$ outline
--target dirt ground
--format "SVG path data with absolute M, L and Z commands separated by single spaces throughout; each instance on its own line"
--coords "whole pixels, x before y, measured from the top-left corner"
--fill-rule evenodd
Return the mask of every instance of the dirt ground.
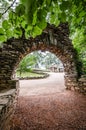
M 86 97 L 83 95 L 76 92 L 65 90 L 64 81 L 64 73 L 51 73 L 49 77 L 45 79 L 33 80 L 21 80 L 20 83 L 20 91 L 17 106 L 15 110 L 15 112 L 11 122 L 11 130 L 86 130 Z

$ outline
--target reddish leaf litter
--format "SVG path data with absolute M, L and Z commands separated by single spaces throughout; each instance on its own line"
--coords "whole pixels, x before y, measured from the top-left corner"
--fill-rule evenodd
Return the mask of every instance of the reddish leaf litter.
M 85 95 L 80 94 L 76 92 L 65 90 L 64 85 L 64 75 L 63 73 L 57 74 L 59 73 L 51 73 L 49 77 L 45 79 L 35 80 L 24 80 L 20 81 L 20 91 L 17 106 L 15 109 L 15 112 L 12 119 L 11 124 L 11 129 L 9 130 L 86 130 L 86 99 Z
M 11 129 L 9 130 L 86 130 L 86 103 L 85 96 L 81 94 L 79 94 L 75 92 L 66 91 L 61 93 L 55 93 L 50 95 L 46 94 L 48 95 L 27 96 L 25 97 L 21 96 L 19 97 L 18 102 L 11 124 Z

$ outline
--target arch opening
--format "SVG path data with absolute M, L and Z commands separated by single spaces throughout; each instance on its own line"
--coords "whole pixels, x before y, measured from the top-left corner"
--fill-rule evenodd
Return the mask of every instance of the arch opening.
M 64 75 L 64 68 L 62 63 L 58 57 L 54 54 L 49 52 L 50 51 L 44 51 L 38 50 L 40 51 L 34 51 L 26 55 L 20 62 L 17 67 L 16 72 L 16 77 L 13 75 L 14 78 L 18 77 L 20 86 L 20 96 L 24 96 L 27 95 L 27 96 L 36 94 L 49 94 L 63 91 L 65 90 Z
M 38 50 L 40 51 L 34 51 L 26 55 L 20 62 L 17 66 L 17 70 L 16 68 L 17 73 L 16 74 L 18 73 L 20 76 L 21 78 L 21 73 L 24 72 L 28 72 L 37 70 L 41 71 L 44 71 L 49 72 L 47 71 L 54 72 L 64 72 L 64 68 L 63 64 L 59 58 L 54 54 L 48 51 L 44 51 Z M 15 71 L 14 69 L 14 73 L 12 77 L 15 78 Z

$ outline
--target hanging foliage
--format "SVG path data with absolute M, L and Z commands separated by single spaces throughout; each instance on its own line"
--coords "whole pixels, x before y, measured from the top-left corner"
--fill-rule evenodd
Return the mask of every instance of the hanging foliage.
M 76 48 L 80 57 L 81 58 L 85 60 L 82 60 L 86 62 L 86 60 L 83 55 L 85 55 L 86 56 L 86 15 L 86 0 L 18 0 L 20 1 L 16 0 L 0 0 L 0 43 L 1 43 L 12 37 L 13 37 L 17 38 L 22 37 L 22 27 L 25 31 L 25 36 L 28 40 L 29 37 L 33 37 L 33 38 L 41 34 L 44 29 L 46 28 L 47 24 L 47 23 L 52 24 L 56 26 L 63 22 L 67 22 L 69 23 L 70 33 L 70 38 L 72 39 L 74 47 Z

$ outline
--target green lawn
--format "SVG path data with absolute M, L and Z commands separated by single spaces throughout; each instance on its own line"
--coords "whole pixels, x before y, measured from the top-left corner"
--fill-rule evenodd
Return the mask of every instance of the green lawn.
M 31 72 L 25 72 L 21 74 L 21 76 L 20 75 L 18 71 L 17 73 L 17 77 L 41 77 L 43 76 L 43 74 L 39 74 Z

